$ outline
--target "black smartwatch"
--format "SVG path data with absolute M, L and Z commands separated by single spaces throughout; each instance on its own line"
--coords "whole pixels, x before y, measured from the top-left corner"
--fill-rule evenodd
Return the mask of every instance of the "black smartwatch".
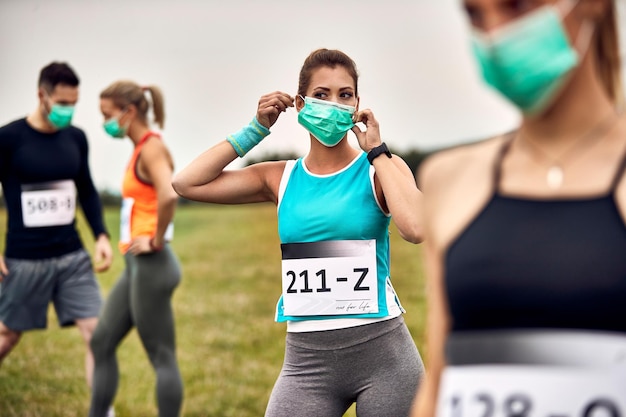
M 367 157 L 368 160 L 370 164 L 373 164 L 373 160 L 382 154 L 385 154 L 388 158 L 392 158 L 392 155 L 387 146 L 384 142 L 378 146 L 373 148 L 368 152 Z

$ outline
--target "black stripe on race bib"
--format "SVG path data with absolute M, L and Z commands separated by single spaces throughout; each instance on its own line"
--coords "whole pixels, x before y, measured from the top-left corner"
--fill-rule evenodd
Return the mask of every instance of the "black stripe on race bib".
M 351 257 L 361 256 L 370 246 L 375 244 L 373 240 L 343 240 L 341 241 L 329 241 L 315 242 L 299 243 L 281 244 L 282 256 L 283 260 L 295 259 L 318 258 Z
M 74 185 L 73 180 L 58 180 L 60 181 L 55 181 L 36 183 L 31 183 L 21 184 L 21 191 L 25 192 L 30 191 L 42 191 L 61 190 L 65 190 L 72 189 Z

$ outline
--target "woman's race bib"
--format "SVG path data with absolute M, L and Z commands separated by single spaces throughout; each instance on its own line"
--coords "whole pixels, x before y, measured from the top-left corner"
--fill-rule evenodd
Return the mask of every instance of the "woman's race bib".
M 125 243 L 130 243 L 132 239 L 131 231 L 132 213 L 135 201 L 132 197 L 127 197 L 122 199 L 120 214 L 120 242 Z M 172 221 L 168 226 L 164 235 L 164 240 L 168 242 L 173 239 L 174 231 L 174 225 Z
M 529 365 L 464 365 L 445 368 L 441 381 L 437 417 L 626 417 L 626 373 L 624 369 L 551 366 Z
M 304 243 L 282 244 L 282 277 L 284 312 L 285 316 L 306 316 L 360 314 L 377 313 L 379 309 L 378 302 L 378 288 L 375 240 L 345 240 Z

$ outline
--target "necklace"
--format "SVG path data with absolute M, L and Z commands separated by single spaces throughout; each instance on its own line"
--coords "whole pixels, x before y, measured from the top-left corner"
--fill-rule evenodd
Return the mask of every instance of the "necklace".
M 546 175 L 546 183 L 548 187 L 554 190 L 560 188 L 563 183 L 564 177 L 563 165 L 566 158 L 573 151 L 579 148 L 579 144 L 584 143 L 593 138 L 598 139 L 590 143 L 592 144 L 596 143 L 607 134 L 610 129 L 619 118 L 622 112 L 611 112 L 611 114 L 596 124 L 587 132 L 575 141 L 557 157 L 552 156 L 535 143 L 520 135 L 521 140 L 535 150 L 535 153 L 540 154 L 542 158 L 549 161 L 549 166 Z

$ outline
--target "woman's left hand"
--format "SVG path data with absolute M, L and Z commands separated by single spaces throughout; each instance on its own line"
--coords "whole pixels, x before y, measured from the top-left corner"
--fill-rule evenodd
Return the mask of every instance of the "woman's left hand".
M 150 244 L 151 237 L 147 236 L 138 236 L 132 240 L 128 249 L 129 252 L 134 255 L 138 255 L 148 253 L 150 253 L 154 251 Z
M 366 109 L 355 113 L 355 123 L 364 123 L 366 127 L 366 131 L 363 131 L 356 125 L 351 129 L 355 134 L 358 140 L 359 145 L 363 151 L 368 152 L 373 148 L 379 146 L 382 142 L 380 136 L 379 125 L 372 112 L 370 109 Z

